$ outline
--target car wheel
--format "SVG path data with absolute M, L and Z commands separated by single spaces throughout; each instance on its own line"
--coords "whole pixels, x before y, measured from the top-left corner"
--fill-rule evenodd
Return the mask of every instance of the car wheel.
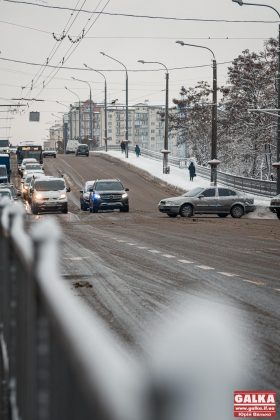
M 68 212 L 68 205 L 66 204 L 63 209 L 62 212 L 62 213 L 67 214 Z
M 182 206 L 180 210 L 180 213 L 181 217 L 192 217 L 193 213 L 193 208 L 191 204 L 186 204 L 182 205 Z
M 167 213 L 167 214 L 170 218 L 174 218 L 177 217 L 177 214 L 171 213 Z
M 225 218 L 229 215 L 226 213 L 219 213 L 218 216 L 222 218 Z
M 236 205 L 232 207 L 231 212 L 231 216 L 234 218 L 241 218 L 244 214 L 244 210 L 242 206 L 240 205 Z
M 276 213 L 279 220 L 280 218 L 280 209 L 276 209 Z
M 38 208 L 34 205 L 32 205 L 31 208 L 32 214 L 37 215 L 38 213 Z
M 81 209 L 82 211 L 86 211 L 87 209 L 87 208 L 83 202 L 81 202 Z

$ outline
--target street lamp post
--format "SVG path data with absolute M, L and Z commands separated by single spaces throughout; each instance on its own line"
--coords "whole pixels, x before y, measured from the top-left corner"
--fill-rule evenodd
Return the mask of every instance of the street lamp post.
M 193 44 L 185 43 L 182 41 L 176 41 L 176 43 L 182 46 L 188 46 L 202 48 L 210 51 L 213 57 L 213 93 L 212 116 L 212 122 L 211 145 L 211 160 L 208 162 L 211 166 L 211 184 L 216 185 L 217 183 L 217 167 L 220 162 L 217 158 L 217 64 L 214 52 L 209 48 L 204 46 Z
M 67 87 L 65 85 L 65 89 L 67 90 L 73 94 L 78 98 L 79 104 L 79 142 L 81 142 L 81 104 L 80 97 L 74 92 Z
M 107 118 L 107 82 L 106 78 L 104 74 L 98 70 L 92 68 L 85 64 L 83 65 L 90 70 L 94 71 L 100 74 L 101 74 L 104 79 L 104 94 L 105 98 L 104 98 L 105 116 L 105 151 L 107 152 L 108 147 L 107 142 L 107 132 L 108 134 L 107 125 L 108 127 Z
M 168 149 L 168 131 L 169 129 L 168 124 L 169 118 L 168 120 L 169 98 L 169 74 L 168 69 L 165 64 L 164 64 L 160 62 L 150 61 L 138 60 L 139 63 L 146 64 L 157 64 L 161 65 L 165 68 L 166 72 L 166 78 L 165 99 L 165 123 L 164 144 L 164 148 L 161 152 L 163 153 L 163 172 L 164 174 L 168 174 L 170 172 L 170 168 L 168 166 L 168 154 L 170 153 Z
M 64 154 L 66 154 L 66 149 L 68 141 L 68 124 L 69 126 L 69 136 L 72 141 L 72 119 L 71 110 L 72 106 L 70 105 L 70 110 L 68 114 L 69 118 L 69 125 L 68 122 L 64 123 Z M 55 102 L 69 109 L 69 107 L 66 105 L 58 101 Z
M 92 141 L 93 139 L 93 117 L 92 100 L 92 93 L 91 86 L 89 82 L 84 80 L 78 79 L 74 77 L 72 77 L 73 80 L 85 83 L 89 86 L 90 94 L 90 137 Z
M 280 194 L 280 23 L 278 26 L 278 58 L 277 81 L 277 86 L 278 90 L 277 95 L 277 118 L 278 116 L 277 125 L 277 131 L 276 136 L 277 140 L 276 155 L 276 162 L 271 165 L 276 168 L 277 174 L 277 183 L 276 181 L 277 194 Z M 241 6 L 243 5 L 256 6 L 265 7 L 269 8 L 273 10 L 277 13 L 279 20 L 280 18 L 280 14 L 277 9 L 269 5 L 256 3 L 243 2 L 243 0 L 231 0 L 236 3 L 237 3 Z
M 102 55 L 107 57 L 120 64 L 124 67 L 126 74 L 126 121 L 125 138 L 125 157 L 128 158 L 128 74 L 127 67 L 120 61 L 110 56 L 103 52 L 100 52 Z M 106 138 L 107 140 L 107 135 Z

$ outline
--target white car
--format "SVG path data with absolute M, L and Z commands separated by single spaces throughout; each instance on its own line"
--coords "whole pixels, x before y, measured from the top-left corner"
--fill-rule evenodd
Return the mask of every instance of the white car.
M 31 209 L 33 214 L 37 214 L 42 211 L 59 210 L 63 213 L 68 213 L 68 202 L 66 193 L 70 191 L 70 187 L 68 188 L 66 187 L 64 179 L 51 176 L 46 176 L 32 180 L 30 188 L 31 205 Z
M 18 168 L 18 170 L 22 177 L 23 172 L 25 169 L 25 165 L 31 163 L 40 163 L 34 158 L 24 158 L 21 163 L 21 164 Z
M 25 165 L 25 168 L 23 172 L 23 179 L 25 179 L 27 175 L 27 174 L 36 173 L 43 173 L 44 175 L 44 172 L 40 164 L 38 163 L 29 163 Z

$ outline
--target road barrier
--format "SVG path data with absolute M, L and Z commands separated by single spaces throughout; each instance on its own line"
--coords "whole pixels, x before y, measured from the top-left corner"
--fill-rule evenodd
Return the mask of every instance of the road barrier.
M 267 196 L 271 197 L 276 195 L 276 181 L 260 180 L 252 178 L 237 176 L 223 172 L 217 170 L 217 175 L 218 183 L 233 187 L 239 190 L 246 192 L 263 196 Z M 169 164 L 175 166 L 182 168 L 187 168 L 190 159 L 175 157 L 169 154 L 168 160 Z M 162 160 L 162 153 L 142 148 L 141 151 L 141 155 L 145 156 L 151 159 Z M 196 173 L 200 176 L 205 178 L 210 179 L 210 168 L 196 164 Z M 112 146 L 108 146 L 108 150 L 119 150 L 120 152 L 120 147 L 116 145 Z M 105 147 L 100 147 L 95 150 L 97 151 L 105 150 Z M 134 153 L 132 146 L 129 150 L 129 153 Z
M 25 213 L 23 205 L 1 200 L 0 205 L 0 413 L 0 420 L 183 420 L 192 419 L 224 420 L 232 417 L 232 391 L 236 382 L 241 383 L 242 371 L 250 378 L 248 368 L 233 348 L 240 349 L 239 343 L 232 319 L 227 319 L 230 308 L 217 304 L 220 312 L 216 313 L 204 297 L 199 310 L 190 312 L 194 297 L 188 302 L 184 302 L 189 311 L 180 313 L 179 307 L 176 303 L 176 317 L 171 321 L 172 310 L 160 318 L 161 333 L 156 329 L 148 332 L 155 341 L 148 346 L 141 357 L 119 341 L 91 308 L 84 304 L 81 298 L 76 296 L 62 279 L 59 272 L 59 250 L 60 234 L 59 225 L 47 216 L 41 221 L 34 220 L 27 234 L 25 226 Z M 240 341 L 246 347 L 244 337 L 240 337 Z M 163 323 L 168 317 L 168 324 Z
M 24 211 L 22 205 L 9 205 L 1 200 L 0 207 L 0 372 L 1 385 L 0 420 L 111 420 L 142 420 L 143 409 L 140 405 L 141 385 L 137 362 L 131 359 L 127 350 L 121 346 L 98 318 L 75 297 L 62 281 L 58 268 L 58 260 L 59 226 L 52 220 L 37 223 L 30 236 L 24 229 Z

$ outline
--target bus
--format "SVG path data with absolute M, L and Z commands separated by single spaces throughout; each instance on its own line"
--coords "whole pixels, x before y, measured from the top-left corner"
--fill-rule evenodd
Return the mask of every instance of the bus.
M 17 157 L 17 162 L 18 168 L 21 164 L 23 159 L 28 158 L 34 158 L 41 164 L 43 163 L 43 159 L 42 146 L 40 145 L 35 145 L 28 144 L 24 145 L 21 145 L 17 147 L 17 153 L 16 151 Z

